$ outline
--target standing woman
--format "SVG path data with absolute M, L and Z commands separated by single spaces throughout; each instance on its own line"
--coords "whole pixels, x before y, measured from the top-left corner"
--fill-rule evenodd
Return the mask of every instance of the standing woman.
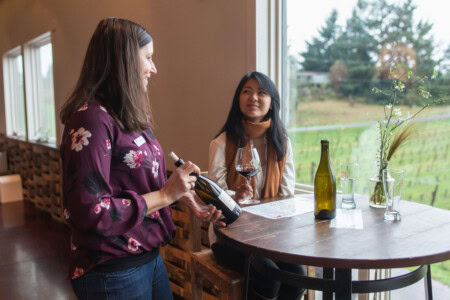
M 176 201 L 185 202 L 197 216 L 209 221 L 215 221 L 221 214 L 211 206 L 205 206 L 197 203 L 198 199 L 191 190 L 196 179 L 190 172 L 199 172 L 198 167 L 189 162 L 178 168 L 167 181 L 164 154 L 151 129 L 151 113 L 147 93 L 147 82 L 157 72 L 153 59 L 153 39 L 142 26 L 125 19 L 109 18 L 100 21 L 90 41 L 77 85 L 61 111 L 61 119 L 65 126 L 60 150 L 63 170 L 64 216 L 71 228 L 71 254 L 70 279 L 74 290 L 79 299 L 173 299 L 167 272 L 159 254 L 159 248 L 169 242 L 173 236 L 175 229 L 169 205 Z
M 241 80 L 237 88 L 233 99 L 232 106 L 225 124 L 216 137 L 210 144 L 209 153 L 209 169 L 208 176 L 219 184 L 223 189 L 236 191 L 235 198 L 237 200 L 255 195 L 255 199 L 269 198 L 279 196 L 289 196 L 294 194 L 295 176 L 293 157 L 291 144 L 284 126 L 280 119 L 280 97 L 277 89 L 270 78 L 260 72 L 252 72 L 245 75 Z M 259 274 L 254 272 L 251 276 L 253 283 L 251 287 L 255 299 L 296 299 L 301 297 L 304 290 L 281 285 L 280 282 L 274 281 L 270 273 Z M 235 170 L 235 164 L 238 148 L 247 145 L 251 141 L 257 150 L 261 161 L 261 171 L 251 179 L 251 185 Z M 241 271 L 242 266 L 245 266 L 245 255 L 216 241 L 216 237 L 210 225 L 209 235 L 212 249 L 217 258 L 231 267 Z M 263 264 L 304 275 L 305 271 L 303 266 L 289 264 L 277 263 L 265 258 L 257 257 Z M 229 264 L 234 261 L 234 265 Z

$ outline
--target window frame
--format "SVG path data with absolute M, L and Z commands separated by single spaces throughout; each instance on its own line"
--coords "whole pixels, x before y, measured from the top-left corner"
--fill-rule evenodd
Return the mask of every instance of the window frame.
M 20 55 L 22 62 L 22 70 L 24 66 L 24 60 L 21 46 L 18 46 L 4 53 L 3 58 L 3 70 L 5 106 L 6 134 L 15 138 L 26 139 L 27 135 L 26 101 L 25 90 L 22 89 L 24 105 L 24 109 L 23 113 L 25 124 L 23 135 L 16 135 L 15 133 L 19 132 L 19 121 L 16 116 L 21 112 L 17 112 L 17 107 L 12 103 L 19 100 L 16 95 L 18 84 L 15 79 L 19 78 L 18 73 L 14 66 L 13 60 L 18 58 Z M 22 84 L 25 88 L 24 72 L 22 71 Z
M 39 115 L 41 106 L 44 102 L 39 98 L 42 90 L 42 76 L 40 72 L 41 66 L 39 56 L 39 49 L 44 46 L 49 44 L 53 47 L 51 39 L 51 32 L 47 32 L 25 43 L 23 48 L 24 56 L 23 54 L 24 64 L 26 105 L 28 140 L 30 141 L 39 142 L 39 132 L 41 120 L 44 116 Z M 46 143 L 56 144 L 56 136 L 48 136 Z M 54 110 L 55 110 L 54 83 L 51 90 Z M 53 54 L 52 56 L 52 82 L 53 80 Z M 56 119 L 53 125 L 56 132 Z
M 287 25 L 285 21 L 287 16 L 286 7 L 286 0 L 255 0 L 256 22 L 255 39 L 255 52 L 256 70 L 268 75 L 273 81 L 277 87 L 280 93 L 281 101 L 280 116 L 283 123 L 287 126 L 289 119 L 289 103 L 288 82 L 287 78 L 288 74 L 288 60 L 287 56 L 288 52 L 287 45 Z M 295 193 L 311 193 L 313 190 L 313 185 L 296 182 Z
M 256 45 L 255 50 L 256 70 L 268 75 L 279 89 L 281 100 L 281 120 L 287 125 L 289 121 L 289 103 L 288 80 L 286 80 L 288 73 L 288 61 L 287 56 L 288 52 L 287 45 L 287 25 L 285 21 L 287 16 L 286 9 L 286 0 L 255 0 L 256 22 Z

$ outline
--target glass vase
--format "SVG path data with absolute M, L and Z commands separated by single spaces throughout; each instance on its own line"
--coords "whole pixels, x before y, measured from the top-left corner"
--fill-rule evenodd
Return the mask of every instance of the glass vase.
M 377 175 L 369 179 L 369 186 L 368 184 L 369 192 L 369 204 L 371 207 L 378 208 L 386 208 L 386 200 L 384 192 L 383 182 L 381 178 Z

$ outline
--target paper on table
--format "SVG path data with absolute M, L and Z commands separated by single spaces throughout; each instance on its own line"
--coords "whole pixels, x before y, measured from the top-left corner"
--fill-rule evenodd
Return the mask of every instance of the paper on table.
M 336 217 L 330 221 L 330 227 L 338 228 L 359 229 L 363 229 L 363 226 L 362 211 L 358 209 L 337 209 L 336 212 Z
M 278 219 L 282 218 L 289 217 L 310 212 L 314 210 L 314 204 L 312 199 L 307 199 L 300 197 L 294 197 L 296 198 L 291 198 L 252 206 L 244 207 L 243 210 L 256 215 L 271 219 Z

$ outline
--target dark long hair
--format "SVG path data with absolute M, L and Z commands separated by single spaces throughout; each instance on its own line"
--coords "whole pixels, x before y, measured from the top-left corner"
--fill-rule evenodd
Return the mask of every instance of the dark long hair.
M 243 76 L 235 92 L 230 112 L 224 125 L 216 137 L 220 135 L 221 133 L 226 132 L 228 138 L 238 147 L 245 145 L 247 142 L 242 121 L 244 116 L 240 109 L 239 99 L 242 90 L 245 84 L 249 79 L 253 79 L 257 81 L 262 89 L 264 89 L 271 97 L 271 108 L 264 118 L 266 120 L 271 118 L 271 124 L 267 134 L 268 142 L 272 144 L 277 155 L 278 162 L 282 160 L 287 150 L 287 132 L 280 118 L 280 95 L 275 85 L 269 77 L 259 72 L 250 72 Z
M 108 18 L 100 21 L 90 41 L 86 54 L 80 76 L 74 90 L 62 108 L 60 115 L 62 123 L 66 122 L 74 112 L 85 102 L 89 102 L 95 99 L 106 108 L 122 130 L 127 131 L 134 131 L 143 130 L 149 127 L 152 122 L 150 104 L 140 74 L 140 68 L 139 49 L 152 42 L 152 38 L 145 28 L 129 20 L 114 18 Z

